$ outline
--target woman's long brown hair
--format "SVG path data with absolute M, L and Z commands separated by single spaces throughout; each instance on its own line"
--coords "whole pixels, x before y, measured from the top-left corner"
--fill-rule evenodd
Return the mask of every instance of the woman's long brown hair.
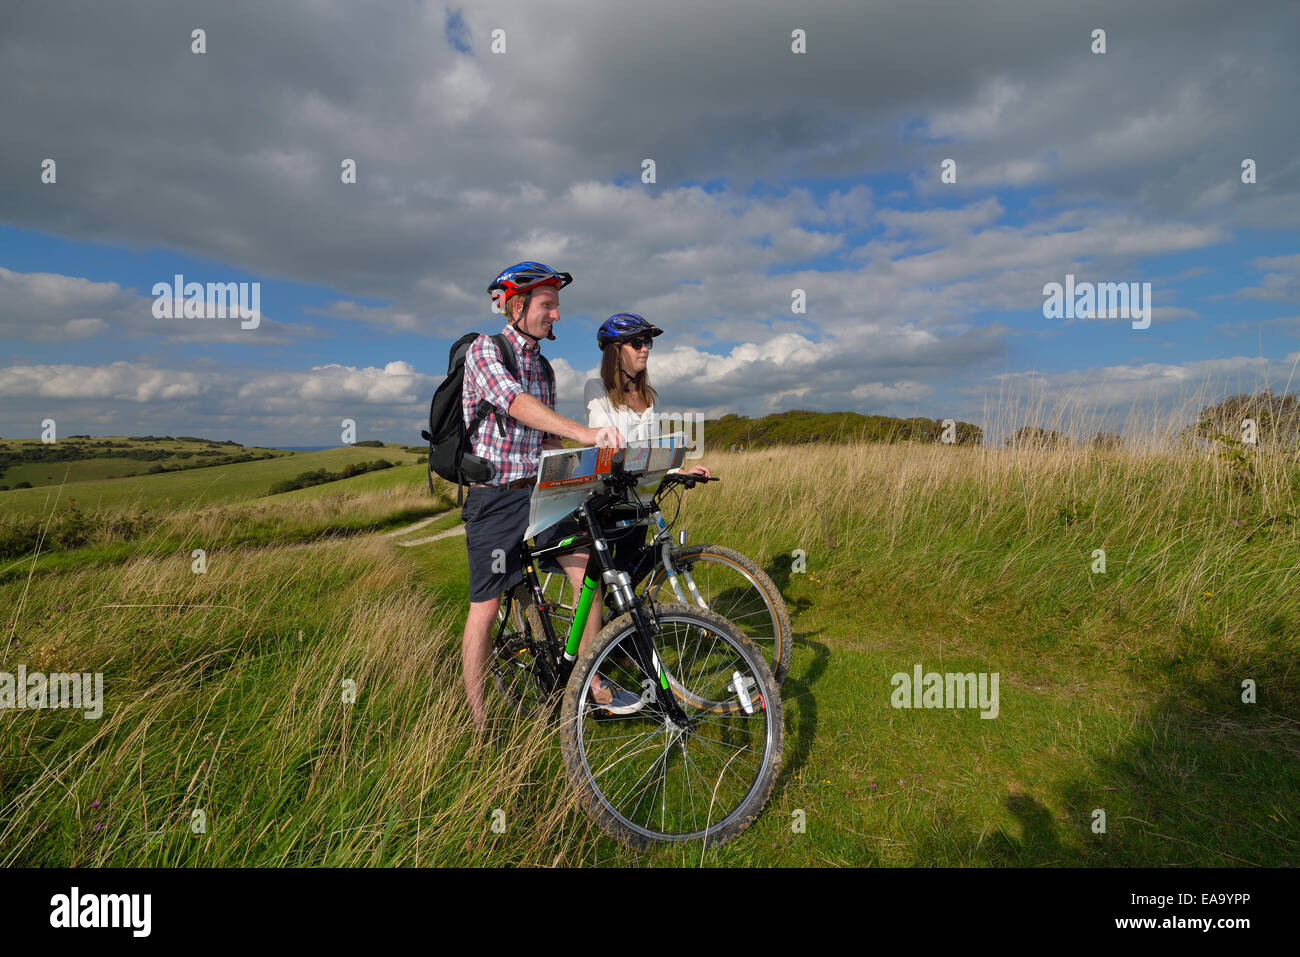
M 623 375 L 619 361 L 619 352 L 623 343 L 610 343 L 603 349 L 600 373 L 606 395 L 614 409 L 626 406 L 622 385 Z M 648 366 L 640 381 L 638 392 L 647 407 L 654 405 L 658 393 L 649 385 Z

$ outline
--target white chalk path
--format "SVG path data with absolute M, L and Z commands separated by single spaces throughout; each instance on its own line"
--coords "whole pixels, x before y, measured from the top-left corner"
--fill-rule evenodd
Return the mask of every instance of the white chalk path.
M 401 541 L 393 543 L 401 547 L 413 547 L 425 544 L 441 539 L 465 534 L 464 524 L 451 528 L 435 534 L 410 541 Z M 452 512 L 450 510 L 427 518 L 407 527 L 382 534 L 384 538 L 393 538 L 414 532 Z
M 412 547 L 429 543 L 441 539 L 465 534 L 465 528 L 463 524 L 454 528 L 426 537 L 407 542 L 396 542 L 395 544 L 401 547 Z

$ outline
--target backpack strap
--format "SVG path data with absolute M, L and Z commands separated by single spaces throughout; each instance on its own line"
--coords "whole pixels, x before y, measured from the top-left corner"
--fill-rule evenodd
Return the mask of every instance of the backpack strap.
M 497 334 L 491 337 L 496 343 L 501 354 L 502 362 L 511 376 L 522 383 L 518 370 L 514 350 L 512 345 L 503 334 Z M 538 349 L 538 357 L 548 379 L 553 397 L 555 393 L 555 378 L 552 366 L 547 358 Z

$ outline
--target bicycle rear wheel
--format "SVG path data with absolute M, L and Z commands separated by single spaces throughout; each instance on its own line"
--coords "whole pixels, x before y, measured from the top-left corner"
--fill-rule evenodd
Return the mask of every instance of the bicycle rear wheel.
M 519 585 L 508 595 L 503 597 L 497 616 L 498 624 L 493 643 L 493 657 L 489 665 L 489 673 L 494 686 L 512 712 L 519 716 L 529 716 L 540 713 L 553 703 L 550 672 L 538 658 L 544 653 L 545 640 L 538 610 L 526 585 Z M 507 622 L 507 604 L 510 608 Z
M 545 572 L 539 574 L 540 582 L 553 630 L 559 640 L 563 642 L 568 634 L 572 624 L 575 612 L 576 598 L 571 582 L 564 572 Z
M 655 842 L 700 840 L 720 845 L 740 834 L 753 821 L 769 799 L 782 760 L 783 726 L 779 691 L 762 653 L 727 621 L 709 610 L 677 604 L 658 605 L 655 646 L 669 691 L 630 663 L 635 627 L 630 615 L 622 615 L 604 628 L 590 649 L 579 658 L 565 690 L 561 715 L 561 747 L 568 773 L 583 805 L 608 834 L 632 846 L 645 847 Z M 595 703 L 590 685 L 593 677 L 641 695 L 641 707 L 630 714 L 610 715 Z M 673 694 L 689 719 L 683 727 L 672 722 L 659 700 L 665 694 Z
M 793 636 L 788 610 L 780 592 L 767 574 L 748 557 L 732 549 L 717 545 L 701 544 L 679 548 L 674 551 L 674 561 L 683 595 L 678 597 L 660 560 L 646 582 L 644 593 L 658 604 L 685 600 L 688 605 L 697 602 L 689 587 L 693 583 L 707 607 L 731 622 L 762 651 L 777 683 L 784 681 L 791 660 Z

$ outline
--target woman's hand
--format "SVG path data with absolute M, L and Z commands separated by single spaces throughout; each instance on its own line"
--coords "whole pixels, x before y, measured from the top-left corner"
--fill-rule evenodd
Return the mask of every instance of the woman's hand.
M 705 478 L 711 478 L 711 473 L 705 466 L 695 466 L 689 469 L 684 469 L 680 471 L 680 474 L 694 475 L 699 475 Z

